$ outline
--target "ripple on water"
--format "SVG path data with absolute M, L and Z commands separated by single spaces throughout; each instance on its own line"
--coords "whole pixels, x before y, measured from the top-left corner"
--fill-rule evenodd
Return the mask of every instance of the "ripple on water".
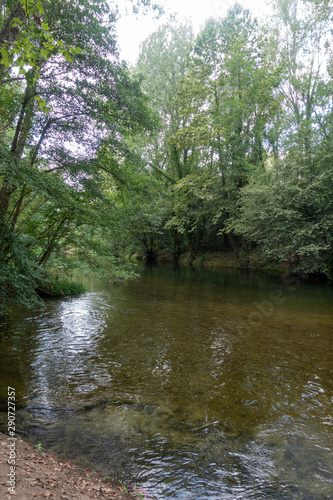
M 98 285 L 97 291 L 74 298 L 47 302 L 47 311 L 38 314 L 22 313 L 13 322 L 13 330 L 0 345 L 0 358 L 7 363 L 6 370 L 1 368 L 3 387 L 15 382 L 27 408 L 16 412 L 20 429 L 67 456 L 80 460 L 82 464 L 114 475 L 113 479 L 128 480 L 140 484 L 157 498 L 214 500 L 257 499 L 283 500 L 313 498 L 329 498 L 333 491 L 332 474 L 332 373 L 333 359 L 332 338 L 333 310 L 330 297 L 306 295 L 282 290 L 287 300 L 253 328 L 244 328 L 255 306 L 268 298 L 276 285 L 234 274 L 200 280 L 190 274 L 184 280 L 175 275 L 159 274 L 152 270 L 150 275 L 122 286 Z

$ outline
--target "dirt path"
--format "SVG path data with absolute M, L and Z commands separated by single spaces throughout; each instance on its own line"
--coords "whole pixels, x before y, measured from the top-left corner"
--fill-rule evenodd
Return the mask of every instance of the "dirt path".
M 107 484 L 99 477 L 82 469 L 71 462 L 58 459 L 54 454 L 37 450 L 19 438 L 15 439 L 0 433 L 0 500 L 30 500 L 34 499 L 41 500 L 88 500 L 93 499 L 116 500 L 126 500 L 133 499 L 133 496 L 120 490 L 121 488 Z M 134 498 L 143 498 L 142 495 L 134 496 Z

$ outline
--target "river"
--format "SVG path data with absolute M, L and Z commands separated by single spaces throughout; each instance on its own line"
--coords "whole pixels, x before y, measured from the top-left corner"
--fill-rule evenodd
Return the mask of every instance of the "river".
M 312 285 L 305 280 L 290 281 L 246 274 L 235 271 L 210 272 L 163 266 L 143 268 L 139 279 L 113 285 L 91 277 L 81 277 L 88 291 L 79 297 L 45 301 L 47 309 L 38 313 L 16 308 L 1 329 L 0 344 L 1 411 L 0 426 L 5 430 L 7 385 L 15 388 L 17 400 L 16 423 L 18 432 L 23 438 L 42 445 L 116 480 L 138 484 L 155 499 L 233 500 L 238 499 L 333 499 L 333 294 L 331 288 Z

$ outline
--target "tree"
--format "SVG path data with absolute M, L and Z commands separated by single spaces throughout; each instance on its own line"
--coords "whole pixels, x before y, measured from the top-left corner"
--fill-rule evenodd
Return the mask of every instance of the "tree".
M 121 158 L 124 154 L 124 135 L 130 131 L 152 127 L 152 121 L 146 110 L 145 98 L 137 81 L 130 77 L 124 64 L 119 62 L 114 33 L 115 15 L 111 13 L 107 3 L 99 0 L 89 1 L 81 0 L 70 4 L 62 1 L 53 2 L 45 8 L 43 21 L 47 23 L 53 37 L 64 47 L 70 43 L 75 46 L 70 57 L 59 51 L 50 52 L 37 69 L 33 65 L 27 74 L 26 81 L 16 88 L 10 78 L 2 86 L 7 92 L 4 110 L 3 132 L 0 152 L 2 161 L 1 171 L 0 208 L 1 223 L 6 227 L 7 242 L 2 245 L 4 259 L 15 274 L 20 267 L 12 245 L 20 245 L 41 276 L 41 267 L 46 265 L 52 253 L 62 247 L 76 247 L 92 262 L 98 229 L 110 223 L 112 207 L 103 192 L 102 173 L 111 175 L 106 165 L 98 162 L 98 154 L 106 140 Z M 2 282 L 3 297 L 17 296 L 5 278 Z M 39 36 L 35 37 L 33 29 L 30 35 L 41 52 L 44 48 Z M 21 294 L 22 303 L 28 303 L 26 294 Z M 32 268 L 29 263 L 24 272 Z M 88 233 L 92 234 L 90 240 L 86 237 Z
M 234 216 L 237 211 L 237 200 L 242 186 L 246 185 L 253 171 L 262 169 L 269 146 L 266 136 L 271 122 L 279 111 L 280 103 L 277 90 L 280 80 L 280 67 L 274 67 L 267 56 L 265 30 L 259 27 L 248 11 L 236 4 L 223 21 L 209 20 L 198 36 L 191 54 L 187 78 L 179 101 L 182 108 L 188 112 L 189 117 L 186 125 L 175 134 L 175 142 L 183 147 L 194 142 L 200 152 L 196 174 L 198 190 L 204 177 L 214 178 L 215 182 L 211 184 L 209 217 L 203 215 L 207 207 L 200 213 L 199 205 L 195 215 L 190 204 L 188 209 L 192 219 L 197 217 L 209 224 L 211 236 L 214 231 L 222 236 L 224 247 L 234 247 L 235 241 L 225 230 L 229 217 Z M 200 240 L 207 230 L 201 226 Z M 191 182 L 192 187 L 195 179 L 192 175 Z M 175 216 L 174 223 L 180 223 Z M 208 201 L 207 194 L 203 198 Z
M 280 122 L 279 152 L 266 165 L 266 172 L 253 178 L 248 186 L 242 190 L 240 217 L 234 218 L 233 229 L 257 244 L 264 257 L 288 262 L 290 267 L 307 272 L 320 272 L 332 278 L 332 196 L 332 143 L 330 134 L 332 121 L 332 77 L 329 64 L 326 72 L 324 62 L 329 63 L 327 55 L 328 47 L 332 44 L 331 19 L 332 14 L 326 3 L 306 2 L 306 11 L 305 5 L 295 1 L 282 1 L 277 3 L 278 10 L 274 25 L 278 27 L 276 37 L 277 57 L 283 61 L 285 69 L 281 86 L 283 98 L 283 113 Z
M 158 216 L 153 224 L 151 219 L 144 230 L 141 225 L 140 236 L 137 232 L 135 238 L 144 236 L 143 252 L 151 255 L 160 249 L 166 249 L 176 256 L 182 251 L 182 236 L 173 229 L 166 229 L 164 225 L 172 212 L 173 187 L 177 181 L 185 177 L 194 168 L 196 161 L 196 154 L 188 144 L 185 148 L 178 148 L 173 139 L 175 133 L 183 127 L 188 117 L 179 110 L 178 96 L 183 85 L 186 73 L 187 59 L 190 48 L 194 39 L 191 26 L 187 24 L 179 24 L 173 21 L 165 24 L 149 37 L 143 44 L 136 70 L 142 80 L 142 88 L 150 98 L 150 106 L 152 114 L 158 117 L 159 125 L 156 132 L 147 137 L 137 137 L 136 142 L 136 150 L 141 159 L 146 178 L 150 178 L 152 188 L 150 197 L 159 200 Z M 156 189 L 158 185 L 160 193 L 156 197 Z M 159 220 L 159 228 L 155 225 Z
M 284 131 L 281 146 L 281 152 L 289 155 L 291 162 L 296 161 L 299 165 L 296 174 L 301 173 L 312 177 L 317 174 L 314 162 L 314 152 L 321 139 L 321 123 L 326 113 L 329 100 L 330 85 L 328 85 L 326 69 L 332 37 L 332 10 L 327 2 L 291 0 L 276 0 L 275 5 L 275 12 L 272 31 L 275 35 L 275 61 L 284 67 L 281 89 L 284 100 Z
M 62 54 L 67 60 L 71 61 L 70 53 L 74 53 L 78 50 L 70 45 L 65 46 L 62 41 L 55 38 L 45 18 L 45 12 L 44 7 L 47 8 L 47 2 L 40 0 L 22 0 L 14 2 L 10 0 L 6 0 L 1 6 L 0 17 L 0 85 L 6 82 L 18 78 L 11 73 L 14 67 L 19 69 L 19 74 L 27 75 L 27 66 L 34 67 L 34 75 L 38 75 L 40 65 L 52 55 L 58 54 Z

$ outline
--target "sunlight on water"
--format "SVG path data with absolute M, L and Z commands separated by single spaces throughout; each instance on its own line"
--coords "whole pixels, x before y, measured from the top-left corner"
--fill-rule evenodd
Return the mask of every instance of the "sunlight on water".
M 179 270 L 164 268 L 144 269 L 140 279 L 120 285 L 110 285 L 97 280 L 89 279 L 90 292 L 76 298 L 48 301 L 46 311 L 33 314 L 17 310 L 0 338 L 1 350 L 1 400 L 5 401 L 6 385 L 16 386 L 21 409 L 17 413 L 17 422 L 22 434 L 104 473 L 118 479 L 139 483 L 156 499 L 250 499 L 333 498 L 333 422 L 332 413 L 333 391 L 333 295 L 330 290 L 308 285 L 304 286 L 232 272 L 219 273 Z

